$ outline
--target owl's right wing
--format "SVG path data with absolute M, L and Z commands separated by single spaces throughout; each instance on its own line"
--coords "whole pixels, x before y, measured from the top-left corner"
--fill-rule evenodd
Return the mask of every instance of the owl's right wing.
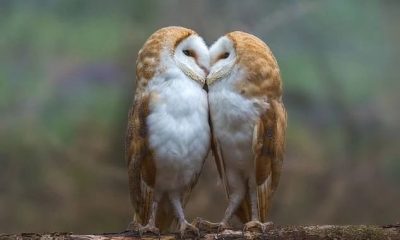
M 287 114 L 283 102 L 279 99 L 269 99 L 270 108 L 260 118 L 255 127 L 254 132 L 253 151 L 255 155 L 254 161 L 255 163 L 255 172 L 257 188 L 257 194 L 259 215 L 262 222 L 266 221 L 270 204 L 271 204 L 271 199 L 278 186 L 282 169 L 285 140 L 285 135 L 287 123 Z
M 152 203 L 153 190 L 155 182 L 155 166 L 153 160 L 153 154 L 148 143 L 148 131 L 146 121 L 146 119 L 149 114 L 150 93 L 144 93 L 136 92 L 133 104 L 129 112 L 128 119 L 128 123 L 125 146 L 125 153 L 127 162 L 129 181 L 129 187 L 132 204 L 134 208 L 134 222 L 142 224 L 146 224 L 148 222 L 150 210 Z

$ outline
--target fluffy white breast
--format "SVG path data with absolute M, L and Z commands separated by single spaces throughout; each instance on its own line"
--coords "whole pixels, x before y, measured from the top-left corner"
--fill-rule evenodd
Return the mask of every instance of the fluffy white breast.
M 155 154 L 155 162 L 157 170 L 156 181 L 156 185 L 162 190 L 169 190 L 178 189 L 188 185 L 192 179 L 194 175 L 199 173 L 209 149 L 210 141 L 210 131 L 208 123 L 208 111 L 207 94 L 198 83 L 188 78 L 181 70 L 176 67 L 170 67 L 166 72 L 158 76 L 150 82 L 148 90 L 154 93 L 156 97 L 150 102 L 150 113 L 147 119 L 147 123 L 149 131 L 149 143 Z
M 222 151 L 228 168 L 234 168 L 242 170 L 250 170 L 253 158 L 252 147 L 252 142 L 254 126 L 261 113 L 267 110 L 268 104 L 263 101 L 256 99 L 248 99 L 238 93 L 234 86 L 236 82 L 243 78 L 245 72 L 239 71 L 236 67 L 227 78 L 217 81 L 209 87 L 209 97 L 211 117 L 216 136 L 222 148 Z

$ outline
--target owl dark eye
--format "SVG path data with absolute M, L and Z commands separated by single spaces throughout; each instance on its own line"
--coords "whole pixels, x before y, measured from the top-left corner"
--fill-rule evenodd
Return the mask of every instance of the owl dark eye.
M 186 56 L 193 57 L 194 55 L 193 51 L 189 50 L 184 50 L 182 51 Z
M 220 59 L 224 59 L 228 58 L 230 54 L 228 52 L 224 52 L 226 53 L 221 54 Z

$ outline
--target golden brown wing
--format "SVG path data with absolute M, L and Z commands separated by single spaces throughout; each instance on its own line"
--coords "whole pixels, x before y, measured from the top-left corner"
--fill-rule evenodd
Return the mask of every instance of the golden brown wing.
M 285 141 L 285 134 L 287 122 L 286 112 L 283 103 L 279 100 L 273 100 L 270 101 L 270 107 L 265 114 L 262 115 L 254 128 L 253 137 L 253 150 L 255 158 L 255 171 L 257 187 L 258 210 L 259 210 L 260 221 L 266 222 L 271 199 L 279 183 L 282 166 Z M 246 196 L 236 213 L 242 222 L 247 222 L 251 220 L 251 213 L 250 198 L 247 192 Z
M 140 93 L 139 90 L 135 96 L 133 105 L 129 111 L 127 132 L 126 137 L 126 157 L 128 169 L 130 195 L 132 204 L 134 209 L 134 221 L 143 225 L 148 222 L 150 209 L 152 203 L 155 180 L 156 170 L 153 159 L 153 153 L 148 144 L 148 130 L 146 124 L 146 119 L 149 113 L 149 105 L 151 94 L 145 93 Z M 167 209 L 160 207 L 156 217 L 156 225 L 162 230 L 168 228 L 173 218 L 173 214 L 165 211 Z M 164 205 L 167 199 L 163 199 L 160 205 Z
M 270 110 L 262 117 L 263 133 L 257 137 L 257 144 L 262 145 L 257 149 L 255 161 L 256 173 L 256 182 L 258 187 L 257 192 L 259 211 L 260 220 L 264 222 L 267 217 L 271 199 L 279 183 L 282 167 L 285 142 L 285 136 L 287 121 L 287 115 L 283 103 L 279 100 L 270 100 Z
M 142 224 L 146 223 L 148 221 L 149 213 L 149 207 L 150 209 L 155 177 L 155 169 L 153 163 L 152 165 L 151 153 L 148 147 L 147 136 L 146 118 L 149 111 L 148 107 L 150 98 L 149 94 L 143 94 L 137 93 L 135 96 L 134 102 L 129 112 L 125 151 L 128 169 L 129 187 L 132 204 L 134 208 L 134 220 Z

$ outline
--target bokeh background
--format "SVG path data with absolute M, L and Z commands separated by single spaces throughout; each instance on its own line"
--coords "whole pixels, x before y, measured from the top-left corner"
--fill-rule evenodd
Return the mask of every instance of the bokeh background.
M 157 29 L 170 25 L 179 25 L 193 28 L 210 44 L 225 33 L 234 30 L 242 30 L 255 34 L 267 42 L 277 57 L 284 80 L 284 98 L 289 118 L 287 137 L 287 150 L 281 183 L 273 202 L 271 218 L 276 224 L 382 224 L 400 221 L 400 116 L 399 112 L 400 14 L 400 2 L 395 0 L 331 1 L 327 0 L 315 1 L 283 0 L 268 1 L 214 0 L 193 1 L 173 0 L 156 1 L 56 0 L 0 0 L 0 232 L 45 231 L 71 231 L 79 233 L 108 232 L 124 230 L 132 215 L 129 199 L 123 146 L 128 109 L 133 96 L 136 54 L 148 36 Z M 189 220 L 200 216 L 216 221 L 222 217 L 226 202 L 211 157 L 186 209 Z

